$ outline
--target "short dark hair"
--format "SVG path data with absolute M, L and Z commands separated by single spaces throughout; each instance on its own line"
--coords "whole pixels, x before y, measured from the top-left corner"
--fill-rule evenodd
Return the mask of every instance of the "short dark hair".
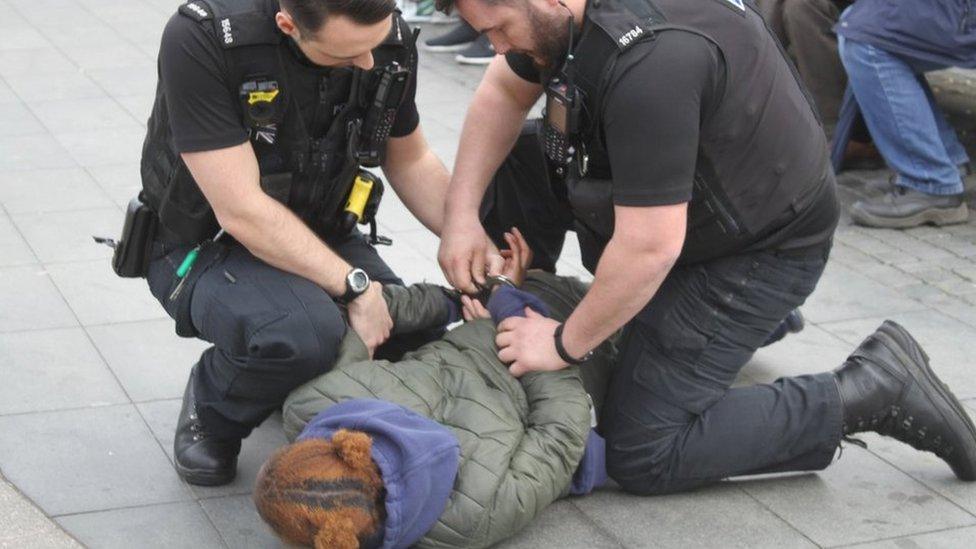
M 291 17 L 298 29 L 304 33 L 313 34 L 322 28 L 328 17 L 340 15 L 348 17 L 356 23 L 367 25 L 378 23 L 392 14 L 396 7 L 395 0 L 280 0 L 281 5 Z

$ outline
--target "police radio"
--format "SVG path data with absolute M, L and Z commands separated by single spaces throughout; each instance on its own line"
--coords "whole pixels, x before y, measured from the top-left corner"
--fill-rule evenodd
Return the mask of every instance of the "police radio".
M 368 109 L 359 134 L 359 141 L 355 154 L 356 160 L 365 167 L 376 167 L 381 165 L 385 157 L 385 146 L 388 139 L 398 110 L 401 104 L 409 82 L 411 71 L 394 62 L 380 70 L 379 82 L 373 100 Z
M 575 24 L 573 15 L 570 11 L 568 38 L 569 43 L 565 60 L 559 74 L 551 79 L 545 88 L 546 102 L 543 117 L 543 136 L 545 155 L 553 166 L 557 176 L 564 177 L 567 173 L 567 167 L 575 159 L 579 160 L 581 176 L 586 170 L 586 153 L 577 149 L 576 140 L 580 130 L 581 122 L 582 99 L 573 81 L 574 61 L 573 49 Z M 563 3 L 559 2 L 564 8 L 568 9 Z

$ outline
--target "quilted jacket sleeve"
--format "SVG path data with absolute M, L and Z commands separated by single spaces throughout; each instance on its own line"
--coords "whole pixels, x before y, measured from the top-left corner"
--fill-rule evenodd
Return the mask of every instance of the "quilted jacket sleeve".
M 504 473 L 488 513 L 491 518 L 487 542 L 491 544 L 510 536 L 527 525 L 547 506 L 564 494 L 582 457 L 590 425 L 589 404 L 576 367 L 558 371 L 527 374 L 521 380 L 530 407 L 525 433 L 512 456 L 508 470 Z

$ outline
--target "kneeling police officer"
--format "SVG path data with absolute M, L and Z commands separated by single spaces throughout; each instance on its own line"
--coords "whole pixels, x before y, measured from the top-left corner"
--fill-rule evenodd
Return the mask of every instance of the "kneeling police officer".
M 381 293 L 381 284 L 402 283 L 376 253 L 375 221 L 370 239 L 354 227 L 374 216 L 382 182 L 363 167 L 381 167 L 404 204 L 428 228 L 439 235 L 448 171 L 429 148 L 419 126 L 415 102 L 417 55 L 414 36 L 390 0 L 277 0 L 195 0 L 182 5 L 165 28 L 159 55 L 159 85 L 142 157 L 142 202 L 158 223 L 148 254 L 147 278 L 151 291 L 176 321 L 177 333 L 212 342 L 190 374 L 178 423 L 174 448 L 176 469 L 190 484 L 219 485 L 234 479 L 241 440 L 276 409 L 292 389 L 329 369 L 349 323 L 372 351 L 386 342 L 392 323 Z
M 771 384 L 731 388 L 738 372 L 790 311 L 799 306 L 813 290 L 824 269 L 838 217 L 838 205 L 823 132 L 809 98 L 750 0 L 442 0 L 442 9 L 454 3 L 462 17 L 491 40 L 497 52 L 469 108 L 448 196 L 439 259 L 449 281 L 461 290 L 472 292 L 490 246 L 500 227 L 519 226 L 536 255 L 554 264 L 568 228 L 577 231 L 584 265 L 596 276 L 588 293 L 564 324 L 541 318 L 508 319 L 498 327 L 499 356 L 515 375 L 585 362 L 590 352 L 622 326 L 619 360 L 598 427 L 606 439 L 608 472 L 626 490 L 641 494 L 675 493 L 734 475 L 822 469 L 830 463 L 843 436 L 871 430 L 935 453 L 963 480 L 976 480 L 976 429 L 957 400 L 936 377 L 916 341 L 899 325 L 886 322 L 834 372 L 783 378 Z M 544 91 L 547 98 L 540 145 L 531 132 L 519 134 L 525 115 Z

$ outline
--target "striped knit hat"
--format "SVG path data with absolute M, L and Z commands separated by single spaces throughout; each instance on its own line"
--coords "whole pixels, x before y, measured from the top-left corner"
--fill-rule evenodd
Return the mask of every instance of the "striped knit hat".
M 363 432 L 338 430 L 331 439 L 307 439 L 283 447 L 268 460 L 258 475 L 253 498 L 259 514 L 285 541 L 321 549 L 353 549 L 379 546 L 383 539 L 383 524 L 385 519 L 383 482 L 379 471 L 371 456 L 372 439 Z

